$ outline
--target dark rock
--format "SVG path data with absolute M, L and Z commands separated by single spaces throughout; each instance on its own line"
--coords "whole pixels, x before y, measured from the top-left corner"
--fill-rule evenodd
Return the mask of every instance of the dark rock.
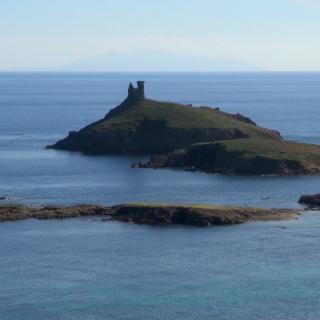
M 304 204 L 307 205 L 312 208 L 320 208 L 320 193 L 312 195 L 304 195 L 300 197 L 299 202 L 300 204 Z
M 69 137 L 75 136 L 78 132 L 76 131 L 69 131 Z
M 254 121 L 247 117 L 242 115 L 243 114 L 236 113 L 238 114 L 233 115 L 233 117 L 241 121 L 245 122 L 249 124 L 255 125 L 255 126 L 257 125 Z
M 129 205 L 121 205 L 115 212 L 113 216 L 114 220 L 132 223 L 155 225 L 165 225 L 172 224 L 189 225 L 203 227 L 222 225 L 240 224 L 250 220 L 278 220 L 292 218 L 296 217 L 296 212 L 293 210 L 279 209 L 264 209 L 242 208 L 233 207 L 228 208 L 211 206 L 199 206 L 159 205 Z

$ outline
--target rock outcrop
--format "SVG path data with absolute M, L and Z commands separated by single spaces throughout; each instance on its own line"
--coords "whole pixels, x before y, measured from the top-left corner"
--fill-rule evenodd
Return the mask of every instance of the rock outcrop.
M 84 216 L 110 216 L 114 211 L 114 207 L 107 207 L 95 205 L 80 205 L 67 207 L 59 206 L 34 206 L 34 207 L 19 205 L 2 205 L 0 208 L 0 222 L 11 221 L 23 220 L 28 219 L 37 219 L 41 220 L 46 219 L 61 219 Z
M 164 225 L 177 224 L 204 227 L 220 225 L 226 225 L 239 224 L 251 220 L 277 220 L 288 219 L 296 217 L 298 213 L 296 210 L 284 209 L 265 209 L 238 207 L 206 206 L 202 205 L 158 205 L 136 204 L 121 205 L 109 207 L 105 206 L 85 205 L 81 205 L 68 207 L 56 206 L 34 207 L 15 205 L 0 206 L 0 222 L 24 220 L 25 219 L 63 219 L 75 217 L 101 217 L 103 221 L 110 220 L 139 224 L 156 225 Z
M 320 207 L 320 193 L 312 195 L 304 195 L 300 197 L 299 202 L 301 204 L 307 205 L 310 208 L 314 208 L 319 209 Z
M 132 165 L 133 167 L 148 168 L 162 168 L 169 167 L 203 171 L 209 173 L 234 174 L 251 174 L 262 175 L 262 174 L 279 175 L 315 174 L 320 172 L 320 146 L 286 141 L 282 140 L 273 141 L 269 139 L 236 139 L 209 143 L 196 144 L 186 148 L 172 151 L 168 153 L 152 156 L 149 161 L 145 163 L 139 162 Z
M 196 206 L 150 205 L 123 205 L 116 211 L 114 216 L 116 220 L 121 221 L 140 224 L 159 225 L 167 225 L 172 224 L 189 225 L 203 227 L 227 225 L 239 224 L 244 223 L 250 220 L 281 220 L 296 217 L 298 211 L 285 209 L 258 209 L 252 208 L 230 207 Z

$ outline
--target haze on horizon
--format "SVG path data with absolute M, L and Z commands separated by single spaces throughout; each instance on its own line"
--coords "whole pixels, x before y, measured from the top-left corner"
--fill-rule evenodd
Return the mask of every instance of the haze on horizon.
M 320 44 L 318 40 L 320 29 L 320 0 L 271 0 L 267 1 L 247 0 L 167 0 L 159 1 L 141 0 L 137 1 L 121 0 L 114 1 L 86 0 L 30 0 L 26 1 L 10 0 L 2 0 L 0 4 L 1 19 L 0 24 L 1 49 L 0 54 L 0 70 L 6 71 L 29 70 L 144 70 L 245 70 L 320 71 Z

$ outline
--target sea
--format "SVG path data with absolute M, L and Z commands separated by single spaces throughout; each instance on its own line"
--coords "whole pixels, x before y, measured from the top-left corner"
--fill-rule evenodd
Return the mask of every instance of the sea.
M 0 320 L 151 319 L 283 320 L 315 320 L 320 318 L 320 212 L 303 212 L 298 220 L 269 222 L 251 222 L 244 225 L 203 229 L 183 226 L 155 227 L 134 225 L 83 218 L 63 220 L 7 222 L 0 224 Z M 179 73 L 171 72 L 153 73 L 105 73 L 13 72 L 0 74 L 0 197 L 6 197 L 0 204 L 17 203 L 36 205 L 100 204 L 109 205 L 132 202 L 183 203 L 216 204 L 266 207 L 303 208 L 297 203 L 300 195 L 320 192 L 320 176 L 227 176 L 167 169 L 133 169 L 129 166 L 137 160 L 145 160 L 149 156 L 90 156 L 75 152 L 49 150 L 44 147 L 66 136 L 70 130 L 76 130 L 102 117 L 126 97 L 129 81 L 146 80 L 146 95 L 153 99 L 217 107 L 226 112 L 245 114 L 262 126 L 280 131 L 284 139 L 320 144 L 320 73 L 269 72 L 231 73 Z

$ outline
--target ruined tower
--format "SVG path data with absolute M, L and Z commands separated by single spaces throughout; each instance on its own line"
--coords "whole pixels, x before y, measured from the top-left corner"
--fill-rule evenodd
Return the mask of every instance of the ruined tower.
M 145 81 L 137 81 L 137 87 L 134 87 L 131 82 L 130 82 L 128 90 L 128 95 L 127 99 L 131 102 L 133 101 L 137 101 L 145 98 L 145 96 L 144 85 Z
M 130 82 L 128 89 L 128 95 L 126 99 L 118 106 L 117 107 L 112 109 L 106 114 L 105 119 L 107 119 L 123 111 L 127 108 L 139 101 L 145 99 L 145 94 L 144 87 L 145 81 L 137 81 L 137 87 L 134 87 L 132 83 Z
M 137 81 L 138 90 L 139 94 L 139 96 L 143 99 L 145 98 L 145 94 L 144 87 L 145 81 Z

